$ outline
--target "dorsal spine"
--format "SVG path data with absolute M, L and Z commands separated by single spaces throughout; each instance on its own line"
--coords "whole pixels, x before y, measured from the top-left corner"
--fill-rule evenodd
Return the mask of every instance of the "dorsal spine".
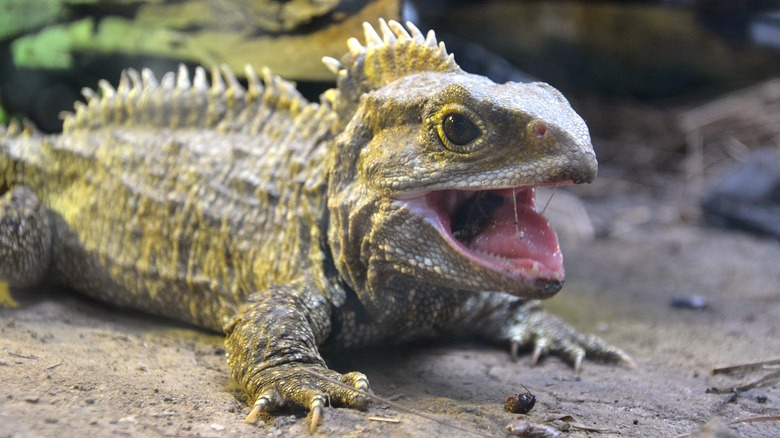
M 250 127 L 252 116 L 263 109 L 288 112 L 291 118 L 298 114 L 304 107 L 311 105 L 297 90 L 294 84 L 271 74 L 268 69 L 262 69 L 262 81 L 251 67 L 245 67 L 248 87 L 244 88 L 230 69 L 226 66 L 211 69 L 211 85 L 206 78 L 206 70 L 197 66 L 192 80 L 185 66 L 180 66 L 177 73 L 169 72 L 158 81 L 149 69 L 138 70 L 129 69 L 122 72 L 119 85 L 115 88 L 104 80 L 99 82 L 99 93 L 89 88 L 82 89 L 86 102 L 77 102 L 73 113 L 64 113 L 63 131 L 91 130 L 112 126 L 136 126 L 170 128 L 204 128 L 222 130 L 240 130 Z M 325 99 L 323 104 L 330 105 Z
M 429 31 L 425 36 L 413 23 L 408 22 L 405 27 L 397 22 L 380 19 L 379 33 L 368 22 L 363 25 L 365 45 L 353 37 L 346 42 L 349 50 L 340 61 L 326 56 L 323 61 L 328 69 L 337 75 L 339 98 L 336 109 L 342 119 L 349 118 L 354 111 L 361 96 L 401 78 L 418 73 L 429 72 L 462 72 L 452 55 L 447 53 L 444 43 L 437 40 L 434 31 Z

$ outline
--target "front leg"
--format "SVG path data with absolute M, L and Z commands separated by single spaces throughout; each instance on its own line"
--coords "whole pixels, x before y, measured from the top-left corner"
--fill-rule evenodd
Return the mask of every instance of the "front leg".
M 597 336 L 581 333 L 557 317 L 544 311 L 539 301 L 535 300 L 525 301 L 509 295 L 491 293 L 482 295 L 483 309 L 476 322 L 480 334 L 499 343 L 509 343 L 512 356 L 516 361 L 520 348 L 533 348 L 531 363 L 536 364 L 540 357 L 549 354 L 558 355 L 573 365 L 575 372 L 579 372 L 583 359 L 587 357 L 621 363 L 633 368 L 636 364 L 631 357 L 620 349 L 610 345 Z
M 49 210 L 43 205 L 37 195 L 29 188 L 25 186 L 16 186 L 4 193 L 0 193 L 0 281 L 6 281 L 13 287 L 26 287 L 34 285 L 44 279 L 50 265 L 52 251 L 53 229 Z
M 365 410 L 368 406 L 368 399 L 360 392 L 368 390 L 368 380 L 362 373 L 353 372 L 342 375 L 328 369 L 317 348 L 329 335 L 331 328 L 331 304 L 321 292 L 309 285 L 288 285 L 275 287 L 253 294 L 236 317 L 225 329 L 227 335 L 226 344 L 227 359 L 233 377 L 246 391 L 254 405 L 246 421 L 252 421 L 258 413 L 271 411 L 284 407 L 303 407 L 311 411 L 311 429 L 315 428 L 323 412 L 324 407 L 331 404 Z M 351 387 L 346 388 L 333 383 L 332 379 Z

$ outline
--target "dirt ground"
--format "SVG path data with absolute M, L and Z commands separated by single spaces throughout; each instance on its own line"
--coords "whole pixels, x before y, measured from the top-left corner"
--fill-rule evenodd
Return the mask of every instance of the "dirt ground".
M 592 242 L 564 247 L 568 272 L 567 286 L 546 306 L 581 330 L 596 333 L 630 353 L 640 365 L 634 369 L 587 361 L 579 378 L 564 362 L 552 357 L 531 368 L 527 354 L 513 364 L 506 348 L 465 340 L 402 346 L 387 345 L 328 360 L 340 371 L 359 370 L 369 375 L 374 393 L 447 423 L 489 436 L 503 436 L 504 426 L 524 416 L 503 411 L 504 398 L 527 387 L 539 401 L 527 417 L 535 423 L 568 415 L 594 431 L 571 429 L 562 436 L 671 437 L 699 430 L 704 423 L 716 417 L 722 422 L 780 414 L 780 385 L 776 380 L 736 395 L 707 393 L 709 387 L 735 387 L 770 374 L 767 370 L 735 375 L 710 375 L 712 367 L 780 358 L 780 243 L 774 240 L 701 226 L 691 213 L 695 199 L 671 189 L 654 194 L 608 175 L 587 191 L 608 195 L 585 198 L 597 228 L 610 232 Z M 106 306 L 65 291 L 49 289 L 14 293 L 20 307 L 0 309 L 0 437 L 199 436 L 203 437 L 306 436 L 303 412 L 287 412 L 251 425 L 242 423 L 249 410 L 238 391 L 230 386 L 221 336 L 172 322 Z M 471 436 L 466 432 L 375 402 L 367 413 L 329 408 L 316 436 L 377 436 L 408 437 Z M 780 422 L 735 423 L 729 430 L 743 437 L 779 436 Z M 696 295 L 705 299 L 706 308 L 699 310 L 673 308 L 671 299 Z M 378 421 L 370 417 L 397 419 L 397 423 Z

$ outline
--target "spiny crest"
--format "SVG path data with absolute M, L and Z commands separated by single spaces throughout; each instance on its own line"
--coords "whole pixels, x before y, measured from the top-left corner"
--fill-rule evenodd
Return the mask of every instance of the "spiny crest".
M 354 101 L 363 93 L 368 92 L 410 74 L 425 72 L 457 72 L 461 71 L 454 59 L 453 55 L 447 53 L 444 43 L 437 41 L 434 31 L 429 31 L 425 36 L 412 22 L 407 22 L 406 27 L 397 22 L 379 19 L 381 36 L 369 23 L 364 23 L 365 46 L 353 37 L 347 43 L 349 51 L 340 61 L 330 57 L 322 58 L 327 68 L 338 75 L 339 89 Z
M 251 129 L 252 119 L 263 109 L 289 112 L 292 117 L 311 104 L 297 91 L 294 84 L 271 74 L 267 68 L 262 70 L 262 80 L 250 66 L 245 67 L 248 87 L 244 88 L 230 69 L 226 66 L 211 69 L 211 84 L 207 79 L 206 71 L 200 66 L 191 79 L 186 67 L 180 66 L 177 73 L 171 72 L 164 75 L 159 82 L 149 68 L 138 71 L 129 69 L 122 72 L 119 85 L 115 88 L 106 81 L 99 81 L 99 93 L 87 87 L 81 91 L 87 103 L 75 102 L 75 113 L 63 113 L 64 132 L 80 129 L 94 129 L 106 126 L 132 125 L 155 126 L 170 128 L 185 127 L 213 128 L 223 130 L 236 130 Z M 330 102 L 322 101 L 323 107 L 330 108 Z
M 0 123 L 0 137 L 5 137 L 9 138 L 14 137 L 35 136 L 41 134 L 30 120 L 26 119 L 19 120 L 17 119 L 12 119 L 7 126 Z

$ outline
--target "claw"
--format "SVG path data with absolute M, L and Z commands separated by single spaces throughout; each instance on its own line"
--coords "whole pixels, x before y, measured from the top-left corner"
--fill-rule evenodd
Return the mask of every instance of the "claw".
M 574 361 L 573 363 L 574 371 L 576 376 L 579 376 L 583 360 L 584 360 L 585 356 L 585 351 L 581 349 L 580 350 L 574 357 Z
M 541 346 L 537 345 L 534 349 L 531 360 L 532 367 L 533 366 L 537 365 L 539 359 L 541 355 L 543 350 Z
M 254 404 L 253 408 L 243 422 L 248 423 L 252 423 L 256 418 L 258 414 L 267 410 L 271 403 L 270 395 L 263 395 L 258 398 Z
M 318 395 L 313 398 L 310 406 L 311 420 L 309 429 L 312 434 L 315 430 L 319 423 L 323 413 L 323 409 L 326 404 L 326 398 L 322 395 Z
M 532 365 L 536 365 L 542 355 L 546 352 L 548 345 L 548 341 L 544 338 L 538 338 L 531 359 Z
M 506 334 L 510 342 L 510 350 L 512 359 L 516 361 L 521 347 L 532 346 L 531 365 L 535 365 L 547 354 L 559 356 L 572 366 L 576 376 L 580 373 L 585 357 L 620 363 L 630 368 L 636 368 L 637 364 L 630 356 L 621 350 L 608 344 L 598 336 L 592 335 L 583 335 L 555 316 L 544 313 L 536 302 L 528 302 L 524 307 L 520 308 L 514 316 Z
M 632 369 L 634 369 L 638 368 L 638 364 L 627 354 L 621 351 L 617 352 L 619 360 L 619 361 L 626 366 Z

